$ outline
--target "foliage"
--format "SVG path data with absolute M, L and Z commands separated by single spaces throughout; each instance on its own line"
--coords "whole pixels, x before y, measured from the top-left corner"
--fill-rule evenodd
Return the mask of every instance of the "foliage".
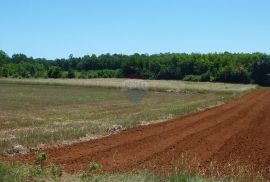
M 225 67 L 221 69 L 221 71 L 217 74 L 216 81 L 222 82 L 237 83 L 250 83 L 250 78 L 249 74 L 246 69 L 243 68 L 237 69 L 231 66 L 225 66 Z
M 232 54 L 227 52 L 223 53 L 205 54 L 199 54 L 195 53 L 189 54 L 178 54 L 174 53 L 158 54 L 149 55 L 145 54 L 124 55 L 120 54 L 103 54 L 98 56 L 94 55 L 88 55 L 81 57 L 74 57 L 71 54 L 68 59 L 61 59 L 51 60 L 28 57 L 23 54 L 15 54 L 10 57 L 4 52 L 0 50 L 0 77 L 31 78 L 91 78 L 131 78 L 177 80 L 208 81 L 238 83 L 257 83 L 263 85 L 270 85 L 270 55 L 258 53 L 248 54 Z
M 97 70 L 85 71 L 80 74 L 79 78 L 121 78 L 122 76 L 121 71 L 119 70 L 109 70 L 105 69 L 107 70 Z
M 49 78 L 61 78 L 62 75 L 61 70 L 59 67 L 51 66 L 53 67 L 50 67 L 47 74 Z
M 75 72 L 73 70 L 69 70 L 67 74 L 67 78 L 75 78 Z
M 270 86 L 270 63 L 269 59 L 266 58 L 259 61 L 255 62 L 251 69 L 252 69 L 251 74 L 251 78 L 257 83 L 266 86 Z
M 197 82 L 201 81 L 201 76 L 199 75 L 187 75 L 182 79 L 185 81 L 196 81 L 194 82 L 198 81 Z
M 43 172 L 39 165 L 25 165 L 14 163 L 8 163 L 0 162 L 0 182 L 18 182 L 33 181 L 37 182 L 52 181 L 66 181 L 63 177 L 63 171 L 62 167 L 52 166 L 48 166 L 44 167 Z
M 2 163 L 0 163 L 0 182 L 17 182 L 34 181 L 38 182 L 49 181 L 77 182 L 83 181 L 108 182 L 108 181 L 113 182 L 123 181 L 126 182 L 140 181 L 147 182 L 154 182 L 158 181 L 163 182 L 221 182 L 229 182 L 246 181 L 245 176 L 241 176 L 233 175 L 226 177 L 217 177 L 207 178 L 201 174 L 182 172 L 181 171 L 177 172 L 170 173 L 163 175 L 154 174 L 146 171 L 125 173 L 102 173 L 93 174 L 84 172 L 80 172 L 73 174 L 68 174 L 62 175 L 63 171 L 58 167 L 53 166 L 49 166 L 44 169 L 43 173 L 36 173 L 36 166 L 28 165 Z M 252 181 L 265 181 L 259 178 Z
M 48 154 L 44 152 L 41 152 L 37 154 L 35 163 L 38 164 L 40 164 L 48 158 Z
M 92 171 L 100 171 L 101 170 L 101 166 L 97 163 L 95 162 L 91 162 L 88 167 L 89 167 L 89 170 Z

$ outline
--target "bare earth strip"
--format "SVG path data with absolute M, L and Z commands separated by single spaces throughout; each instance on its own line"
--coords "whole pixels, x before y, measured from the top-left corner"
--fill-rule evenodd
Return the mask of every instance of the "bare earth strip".
M 181 156 L 184 153 L 192 156 L 196 156 L 202 167 L 207 168 L 212 160 L 224 166 L 228 163 L 235 163 L 237 160 L 237 165 L 249 165 L 259 171 L 264 169 L 269 178 L 270 154 L 270 119 L 269 115 L 270 111 L 270 89 L 259 89 L 227 104 L 196 113 L 176 118 L 169 121 L 145 126 L 138 126 L 110 136 L 85 142 L 61 147 L 44 149 L 50 155 L 47 163 L 51 163 L 59 165 L 63 165 L 67 172 L 75 172 L 79 170 L 86 170 L 89 163 L 94 161 L 102 165 L 104 171 L 111 172 L 124 172 L 148 168 L 154 171 L 170 171 L 174 169 L 175 163 Z M 35 158 L 35 151 L 25 155 L 18 155 L 8 159 L 28 163 L 32 163 Z

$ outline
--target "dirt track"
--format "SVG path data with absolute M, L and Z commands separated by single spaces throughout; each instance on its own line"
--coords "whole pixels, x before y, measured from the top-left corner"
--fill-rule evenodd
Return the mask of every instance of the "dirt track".
M 174 119 L 166 122 L 145 126 L 139 126 L 108 137 L 63 147 L 57 148 L 50 148 L 45 150 L 49 155 L 48 163 L 63 165 L 66 171 L 71 172 L 87 169 L 88 164 L 92 161 L 102 164 L 103 170 L 111 172 L 122 172 L 147 168 L 159 171 L 162 170 L 170 170 L 174 168 L 175 161 L 179 159 L 182 153 L 192 156 L 196 156 L 203 166 L 207 166 L 210 161 L 215 161 L 220 165 L 238 161 L 238 165 L 251 165 L 258 170 L 267 169 L 270 165 L 270 89 L 260 89 L 234 101 L 224 105 L 196 113 Z M 34 162 L 35 153 L 14 157 L 11 159 L 26 162 Z

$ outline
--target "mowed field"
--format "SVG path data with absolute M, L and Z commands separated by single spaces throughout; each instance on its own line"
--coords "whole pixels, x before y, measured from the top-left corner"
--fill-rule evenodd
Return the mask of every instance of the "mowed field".
M 96 162 L 101 165 L 104 172 L 113 172 L 114 176 L 98 176 L 105 181 L 116 179 L 130 179 L 150 181 L 156 181 L 156 176 L 136 174 L 119 175 L 119 172 L 125 172 L 148 170 L 161 173 L 173 171 L 177 168 L 185 171 L 189 168 L 198 170 L 202 176 L 209 176 L 209 172 L 216 173 L 211 177 L 217 177 L 228 172 L 222 169 L 206 170 L 214 166 L 234 166 L 229 170 L 236 170 L 237 166 L 248 166 L 248 172 L 258 172 L 266 169 L 268 158 L 268 142 L 262 138 L 267 133 L 268 125 L 267 108 L 270 108 L 267 100 L 270 91 L 266 89 L 259 90 L 239 98 L 257 87 L 252 85 L 213 84 L 210 89 L 205 85 L 198 86 L 194 83 L 193 89 L 184 89 L 185 82 L 174 82 L 179 89 L 166 88 L 166 84 L 149 88 L 152 82 L 138 84 L 128 80 L 123 86 L 114 88 L 110 84 L 109 88 L 86 85 L 62 84 L 30 83 L 31 80 L 16 81 L 4 80 L 0 83 L 0 137 L 1 154 L 12 154 L 28 152 L 32 148 L 28 154 L 5 158 L 9 161 L 21 161 L 28 164 L 33 164 L 37 151 L 45 151 L 49 156 L 46 164 L 62 166 L 65 171 L 73 174 L 81 170 L 88 171 L 89 163 Z M 143 86 L 143 89 L 123 89 L 124 85 L 129 88 L 130 84 L 136 87 Z M 220 105 L 226 102 L 230 103 L 215 108 L 204 110 L 209 107 Z M 181 116 L 195 111 L 199 111 L 195 114 Z M 33 172 L 26 170 L 27 175 Z M 105 80 L 100 80 L 101 86 Z M 212 165 L 212 162 L 217 162 L 217 165 Z M 262 174 L 269 174 L 264 170 Z M 191 176 L 184 176 L 186 180 Z M 90 175 L 91 179 L 97 177 Z M 172 179 L 178 178 L 177 174 Z M 203 181 L 201 178 L 195 181 Z M 54 147 L 63 144 L 67 144 L 62 146 Z M 253 113 L 263 113 L 258 115 Z M 259 129 L 262 134 L 258 133 Z M 118 80 L 122 82 L 126 80 Z

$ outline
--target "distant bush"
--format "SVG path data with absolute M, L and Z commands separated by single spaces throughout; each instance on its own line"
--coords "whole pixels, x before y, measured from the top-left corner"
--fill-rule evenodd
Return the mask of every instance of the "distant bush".
M 69 70 L 67 74 L 67 78 L 75 78 L 75 72 L 73 70 Z
M 257 83 L 264 86 L 270 86 L 270 61 L 266 59 L 265 59 L 258 61 L 253 64 L 251 70 L 251 78 Z
M 55 66 L 49 68 L 47 74 L 49 79 L 50 78 L 61 78 L 62 76 L 61 69 L 58 67 L 53 67 Z
M 208 70 L 207 72 L 202 74 L 200 80 L 202 82 L 207 82 L 212 81 L 211 74 Z
M 7 68 L 3 68 L 2 67 L 1 72 L 2 77 L 8 77 L 9 75 L 9 70 Z
M 121 78 L 122 76 L 121 71 L 119 70 L 93 70 L 89 71 L 84 71 L 80 73 L 79 78 L 85 79 L 88 78 Z
M 182 79 L 185 81 L 192 81 L 197 82 L 201 81 L 201 76 L 199 75 L 187 75 Z
M 242 69 L 244 68 L 236 69 L 234 68 L 229 66 L 225 66 L 227 67 L 222 68 L 220 72 L 217 75 L 215 81 L 223 82 L 234 83 L 249 83 L 251 82 L 249 74 L 247 71 L 248 70 Z

